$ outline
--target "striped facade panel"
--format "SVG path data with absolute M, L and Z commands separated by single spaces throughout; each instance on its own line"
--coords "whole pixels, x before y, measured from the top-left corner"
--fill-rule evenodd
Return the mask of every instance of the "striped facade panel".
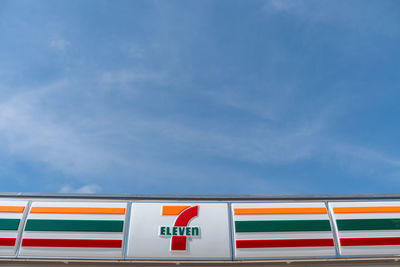
M 232 204 L 235 255 L 235 259 L 254 259 L 273 258 L 335 256 L 336 254 L 332 232 L 329 217 L 324 202 L 318 202 L 302 203 L 236 203 Z
M 371 255 L 398 255 L 400 250 L 400 201 L 385 202 L 331 202 L 329 205 L 335 221 L 338 233 L 340 248 L 340 254 L 344 256 Z
M 104 258 L 121 258 L 123 255 L 123 242 L 127 203 L 106 202 L 33 202 L 26 220 L 21 245 L 19 256 L 39 257 Z
M 23 216 L 25 210 L 28 202 L 26 201 L 0 201 L 0 256 L 15 256 L 19 234 L 18 232 Z

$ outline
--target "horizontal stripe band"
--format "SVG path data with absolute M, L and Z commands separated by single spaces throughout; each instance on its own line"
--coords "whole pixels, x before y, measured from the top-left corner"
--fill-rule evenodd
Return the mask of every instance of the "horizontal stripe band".
M 400 212 L 400 206 L 393 206 L 387 207 L 388 206 L 384 207 L 334 207 L 333 209 L 334 213 L 339 213 L 337 214 L 346 213 L 393 213 Z
M 0 212 L 18 213 L 22 213 L 24 211 L 25 207 L 23 206 L 0 206 Z
M 5 218 L 1 218 L 0 221 L 0 230 L 18 230 L 20 219 L 13 219 Z
M 21 246 L 24 247 L 68 247 L 91 248 L 122 248 L 122 240 L 109 240 L 87 239 L 43 239 L 23 238 Z
M 327 213 L 326 208 L 320 208 L 315 207 L 311 208 L 235 208 L 234 211 L 234 215 L 259 215 L 278 214 L 325 214 Z
M 273 248 L 296 247 L 333 247 L 334 243 L 333 239 L 281 239 L 277 240 L 236 240 L 236 248 L 240 249 L 241 248 Z
M 330 231 L 331 229 L 329 220 L 287 220 L 283 221 L 235 221 L 235 232 L 284 232 L 307 231 Z
M 65 214 L 125 214 L 125 208 L 109 208 L 89 207 L 32 207 L 30 211 L 30 213 L 46 213 Z
M 15 246 L 16 238 L 0 238 L 0 246 Z
M 116 221 L 94 220 L 56 220 L 34 219 L 29 219 L 26 224 L 25 231 L 76 231 L 99 232 L 122 232 L 124 221 Z
M 191 206 L 163 206 L 162 209 L 162 215 L 178 215 L 184 210 L 190 207 Z
M 336 219 L 338 230 L 340 231 L 363 230 L 395 230 L 400 229 L 400 219 L 338 219 L 337 221 Z
M 380 237 L 376 238 L 341 238 L 340 241 L 341 246 L 373 246 L 394 245 L 400 245 L 400 237 Z

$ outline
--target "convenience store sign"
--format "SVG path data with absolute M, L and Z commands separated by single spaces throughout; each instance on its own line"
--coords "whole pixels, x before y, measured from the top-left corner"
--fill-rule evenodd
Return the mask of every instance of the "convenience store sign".
M 400 201 L 361 201 L 265 202 L 161 202 L 147 201 L 135 202 L 94 200 L 76 201 L 64 199 L 48 199 L 41 201 L 26 199 L 20 200 L 0 199 L 0 256 L 14 258 L 106 259 L 203 260 L 227 260 L 324 257 L 329 258 L 397 255 L 400 248 Z

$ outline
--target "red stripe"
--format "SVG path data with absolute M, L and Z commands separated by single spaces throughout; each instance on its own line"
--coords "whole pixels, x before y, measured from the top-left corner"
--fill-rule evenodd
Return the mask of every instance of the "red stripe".
M 44 239 L 24 238 L 22 241 L 22 246 L 25 247 L 69 247 L 92 248 L 122 248 L 122 240 L 109 240 L 87 239 Z
M 400 245 L 400 237 L 381 237 L 377 238 L 341 238 L 340 241 L 341 246 L 371 246 L 392 245 Z
M 333 239 L 280 239 L 276 240 L 236 240 L 236 248 L 240 249 L 241 248 L 268 248 L 291 247 L 333 247 L 334 243 Z
M 16 238 L 0 238 L 0 246 L 15 246 Z

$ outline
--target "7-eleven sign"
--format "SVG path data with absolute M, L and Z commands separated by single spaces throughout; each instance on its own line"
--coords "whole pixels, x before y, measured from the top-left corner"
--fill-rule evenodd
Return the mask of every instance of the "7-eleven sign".
M 128 236 L 127 259 L 150 260 L 154 259 L 163 260 L 197 260 L 201 259 L 214 260 L 218 259 L 223 260 L 228 260 L 232 259 L 232 250 L 228 204 L 223 202 L 208 202 L 194 201 L 190 202 L 176 201 L 172 202 L 140 201 L 134 201 L 131 205 Z
M 171 237 L 170 250 L 173 251 L 187 251 L 187 237 L 200 237 L 200 228 L 197 226 L 189 226 L 190 221 L 194 218 L 198 216 L 198 212 L 199 206 L 162 206 L 162 216 L 176 216 L 173 226 L 159 226 L 159 237 Z

